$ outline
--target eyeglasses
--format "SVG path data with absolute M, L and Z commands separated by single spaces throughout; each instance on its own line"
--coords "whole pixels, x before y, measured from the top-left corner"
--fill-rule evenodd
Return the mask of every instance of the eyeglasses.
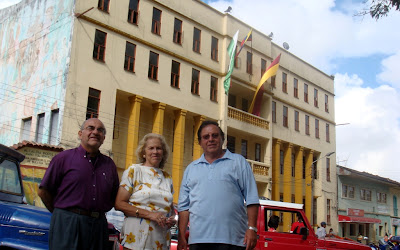
M 102 134 L 105 134 L 105 130 L 106 132 L 105 128 L 99 127 L 101 128 L 97 128 L 93 126 L 88 126 L 84 129 L 90 132 L 92 132 L 97 129 L 98 132 Z
M 220 134 L 218 133 L 215 133 L 211 134 L 211 136 L 214 140 L 215 139 L 219 138 Z M 210 138 L 210 134 L 206 134 L 208 135 L 203 135 L 201 138 L 204 140 L 209 140 Z

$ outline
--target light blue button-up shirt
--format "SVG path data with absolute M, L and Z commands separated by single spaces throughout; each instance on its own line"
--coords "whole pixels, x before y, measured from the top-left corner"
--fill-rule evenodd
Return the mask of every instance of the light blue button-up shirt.
M 220 243 L 243 246 L 245 233 L 248 227 L 246 209 L 244 202 L 248 205 L 255 204 L 259 204 L 257 188 L 252 169 L 244 157 L 226 150 L 224 156 L 211 164 L 207 162 L 203 154 L 199 159 L 192 162 L 186 169 L 183 178 L 180 190 L 178 206 L 178 212 L 189 210 L 190 229 L 189 240 L 189 244 L 200 243 Z

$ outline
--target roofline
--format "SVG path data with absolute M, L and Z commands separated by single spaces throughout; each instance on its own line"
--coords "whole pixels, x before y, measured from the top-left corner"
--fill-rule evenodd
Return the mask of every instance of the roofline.
M 259 200 L 260 204 L 261 205 L 265 205 L 278 207 L 282 207 L 296 209 L 303 209 L 304 205 L 302 204 L 294 203 L 284 202 L 269 200 Z
M 377 175 L 372 174 L 364 171 L 363 172 L 346 167 L 338 165 L 337 166 L 337 167 L 342 168 L 348 171 L 361 176 L 368 178 L 375 179 L 373 180 L 389 183 L 396 186 L 400 186 L 400 183 L 396 181 L 392 180 L 388 178 Z
M 48 144 L 39 143 L 32 141 L 28 141 L 24 140 L 24 141 L 18 143 L 11 146 L 13 149 L 18 150 L 23 148 L 26 147 L 36 148 L 44 150 L 47 150 L 59 152 L 66 150 L 63 147 L 59 146 L 52 145 Z

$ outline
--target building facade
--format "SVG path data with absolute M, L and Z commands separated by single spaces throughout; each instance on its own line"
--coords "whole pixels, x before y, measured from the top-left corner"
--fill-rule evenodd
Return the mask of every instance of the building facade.
M 335 150 L 334 79 L 276 44 L 265 34 L 253 29 L 252 42 L 247 42 L 236 61 L 228 96 L 224 92 L 223 84 L 229 61 L 227 47 L 236 31 L 240 30 L 239 41 L 253 28 L 229 14 L 224 14 L 197 0 L 124 0 L 114 1 L 92 0 L 45 0 L 23 1 L 19 4 L 0 11 L 0 46 L 1 62 L 0 85 L 4 96 L 1 105 L 6 114 L 0 118 L 0 143 L 10 145 L 26 139 L 70 148 L 78 145 L 77 132 L 82 122 L 88 117 L 97 117 L 104 122 L 108 133 L 101 151 L 113 157 L 121 173 L 128 166 L 136 162 L 135 150 L 139 140 L 148 132 L 163 133 L 173 152 L 165 167 L 173 176 L 175 192 L 173 200 L 177 201 L 181 179 L 186 166 L 201 155 L 201 149 L 197 142 L 196 131 L 204 119 L 217 120 L 227 135 L 225 142 L 228 149 L 246 157 L 255 174 L 260 196 L 288 202 L 304 203 L 307 216 L 314 225 L 326 220 L 328 227 L 338 228 L 336 206 L 337 202 L 335 157 L 324 157 Z M 278 55 L 281 55 L 280 66 L 276 76 L 266 82 L 260 117 L 248 113 L 257 85 L 266 69 Z M 289 231 L 292 218 L 282 218 L 282 226 Z
M 360 172 L 346 167 L 337 166 L 338 180 L 338 204 L 339 236 L 351 238 L 355 240 L 360 232 L 364 236 L 369 238 L 365 241 L 376 242 L 386 234 L 391 235 L 398 235 L 399 218 L 398 211 L 398 204 L 397 197 L 399 197 L 400 183 L 392 180 L 364 172 Z

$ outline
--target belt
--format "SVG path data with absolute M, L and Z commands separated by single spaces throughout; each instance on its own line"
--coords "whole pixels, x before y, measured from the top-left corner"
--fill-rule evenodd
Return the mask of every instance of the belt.
M 65 210 L 72 212 L 76 214 L 83 215 L 95 218 L 98 218 L 105 214 L 102 212 L 90 211 L 78 208 L 68 208 Z

